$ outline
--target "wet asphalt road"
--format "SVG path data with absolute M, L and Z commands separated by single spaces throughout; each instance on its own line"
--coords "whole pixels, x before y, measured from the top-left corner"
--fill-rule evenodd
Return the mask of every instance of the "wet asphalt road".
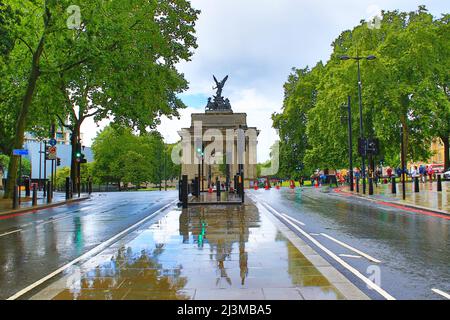
M 5 299 L 71 261 L 107 240 L 176 199 L 178 194 L 175 190 L 166 192 L 138 192 L 94 194 L 90 200 L 59 207 L 43 210 L 37 212 L 14 217 L 0 216 L 0 299 Z
M 296 219 L 305 225 L 300 227 L 336 255 L 350 255 L 339 257 L 368 278 L 379 281 L 381 287 L 396 299 L 446 299 L 431 290 L 437 289 L 450 293 L 450 220 L 382 206 L 361 199 L 335 194 L 325 194 L 316 189 L 305 188 L 292 190 L 284 188 L 280 190 L 252 190 L 248 194 L 260 203 L 266 203 L 276 210 Z M 366 285 L 345 268 L 303 236 L 300 236 L 320 254 L 374 300 L 384 298 L 373 290 L 369 290 Z M 330 237 L 351 246 L 382 262 L 375 263 L 330 239 Z

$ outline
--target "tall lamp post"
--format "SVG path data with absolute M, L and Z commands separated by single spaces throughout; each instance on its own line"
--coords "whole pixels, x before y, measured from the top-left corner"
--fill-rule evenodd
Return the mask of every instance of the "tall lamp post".
M 358 76 L 358 88 L 359 102 L 360 124 L 360 137 L 363 141 L 364 139 L 363 123 L 362 100 L 362 86 L 360 70 L 360 60 L 374 60 L 377 58 L 373 55 L 371 55 L 364 57 L 357 56 L 355 57 L 351 57 L 347 55 L 344 55 L 339 58 L 344 61 L 349 60 L 356 60 L 357 64 Z M 365 154 L 363 154 L 362 157 L 362 170 L 363 190 L 363 194 L 367 193 L 366 192 L 366 184 L 365 177 L 366 179 L 365 168 Z

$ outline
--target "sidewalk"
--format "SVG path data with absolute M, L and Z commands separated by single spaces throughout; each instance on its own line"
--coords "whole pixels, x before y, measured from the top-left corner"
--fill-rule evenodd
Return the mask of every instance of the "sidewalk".
M 55 206 L 64 204 L 66 201 L 65 197 L 65 193 L 59 192 L 54 192 L 53 196 L 52 203 L 48 205 L 47 202 L 47 198 L 43 196 L 43 191 L 38 191 L 37 206 L 35 207 L 32 206 L 32 197 L 25 197 L 25 193 L 23 190 L 21 193 L 21 201 L 20 208 L 13 210 L 12 207 L 12 200 L 8 199 L 3 199 L 3 192 L 0 192 L 0 215 L 15 213 L 26 211 L 30 209 L 41 209 L 45 208 L 49 206 Z M 81 197 L 79 198 L 75 195 L 71 201 L 77 201 L 77 199 L 84 199 L 89 195 L 85 194 L 81 194 Z
M 371 196 L 362 194 L 362 186 L 360 186 L 360 191 L 359 195 L 372 199 L 408 206 L 419 209 L 432 211 L 445 214 L 450 214 L 450 182 L 446 182 L 442 181 L 442 192 L 437 192 L 437 182 L 429 183 L 419 183 L 419 193 L 414 192 L 414 188 L 413 183 L 410 182 L 406 183 L 406 199 L 403 201 L 402 190 L 402 184 L 397 182 L 397 194 L 392 194 L 391 190 L 392 184 L 378 184 L 378 186 L 374 185 L 374 195 Z M 349 187 L 347 186 L 341 189 L 346 192 L 350 192 Z M 367 194 L 368 192 L 368 184 L 367 186 Z M 355 190 L 354 194 L 358 194 Z
M 86 299 L 95 300 L 178 300 L 256 300 L 351 299 L 369 299 L 365 295 L 278 220 L 265 210 L 260 210 L 247 198 L 244 206 L 198 206 L 183 210 L 174 208 L 162 217 L 129 234 L 101 253 L 79 266 L 73 266 L 56 281 L 33 296 L 33 300 L 55 299 L 60 300 Z

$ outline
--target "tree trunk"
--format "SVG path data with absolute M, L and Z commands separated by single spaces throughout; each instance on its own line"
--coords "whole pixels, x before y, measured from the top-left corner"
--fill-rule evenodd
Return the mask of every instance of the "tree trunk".
M 13 149 L 22 149 L 24 141 L 24 137 L 27 119 L 30 107 L 38 79 L 40 75 L 39 66 L 40 59 L 43 49 L 45 37 L 44 34 L 41 38 L 37 48 L 33 55 L 31 69 L 27 87 L 18 119 L 17 118 L 17 123 L 15 135 L 13 143 Z M 8 170 L 8 178 L 4 198 L 12 198 L 12 191 L 16 183 L 19 161 L 19 157 L 11 155 Z
M 449 151 L 450 145 L 449 136 L 445 136 L 447 137 L 440 137 L 443 142 L 444 146 L 444 171 L 449 170 L 450 166 Z

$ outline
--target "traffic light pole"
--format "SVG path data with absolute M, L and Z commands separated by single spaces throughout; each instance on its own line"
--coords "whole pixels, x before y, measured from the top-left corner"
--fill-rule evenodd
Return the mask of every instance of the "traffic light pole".
M 362 85 L 360 71 L 360 61 L 361 60 L 357 59 L 358 75 L 358 87 L 359 99 L 360 127 L 360 138 L 364 140 L 363 121 L 362 100 Z M 362 180 L 363 190 L 363 194 L 366 194 L 366 184 L 365 177 L 366 179 L 365 166 L 365 154 L 363 154 L 362 157 L 362 170 L 361 174 L 363 181 Z

